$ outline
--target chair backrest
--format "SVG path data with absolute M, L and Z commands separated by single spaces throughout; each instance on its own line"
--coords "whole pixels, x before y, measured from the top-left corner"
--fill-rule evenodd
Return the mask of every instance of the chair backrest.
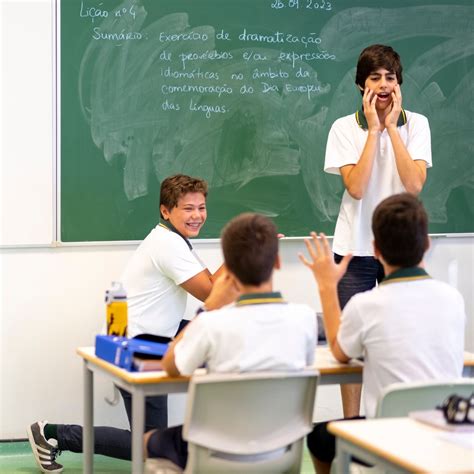
M 445 381 L 430 381 L 414 383 L 398 383 L 392 384 L 385 388 L 380 397 L 377 406 L 376 417 L 394 417 L 407 416 L 409 412 L 421 410 L 430 410 L 441 404 L 449 395 L 456 394 L 462 396 L 470 396 L 474 391 L 474 379 L 470 378 Z
M 319 373 L 313 369 L 297 372 L 268 372 L 237 374 L 211 374 L 194 376 L 190 382 L 183 435 L 188 442 L 188 461 L 185 472 L 299 472 L 301 460 L 303 438 L 312 428 L 312 416 Z

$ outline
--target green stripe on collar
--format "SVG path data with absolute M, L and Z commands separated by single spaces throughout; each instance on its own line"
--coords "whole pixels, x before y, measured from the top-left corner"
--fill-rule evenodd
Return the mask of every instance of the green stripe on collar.
M 388 283 L 402 282 L 419 280 L 424 279 L 431 279 L 431 277 L 423 268 L 417 267 L 410 267 L 408 268 L 401 268 L 386 276 L 382 281 L 380 285 Z
M 286 303 L 282 296 L 280 292 L 264 292 L 260 293 L 251 293 L 245 294 L 240 296 L 236 302 L 236 306 L 252 305 L 257 304 L 282 303 Z
M 171 223 L 171 222 L 164 220 L 160 220 L 159 225 L 161 227 L 173 232 L 177 234 L 182 238 L 183 238 L 191 251 L 193 248 L 189 240 L 178 231 Z
M 361 129 L 366 130 L 368 129 L 368 125 L 367 120 L 363 111 L 363 109 L 359 109 L 361 110 L 356 111 L 355 116 L 357 123 Z M 397 126 L 400 127 L 406 124 L 407 122 L 406 113 L 404 109 L 402 107 L 400 115 L 397 122 Z

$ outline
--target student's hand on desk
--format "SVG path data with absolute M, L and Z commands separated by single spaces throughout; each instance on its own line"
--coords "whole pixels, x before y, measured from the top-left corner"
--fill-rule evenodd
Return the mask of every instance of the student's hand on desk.
M 215 281 L 210 294 L 204 303 L 206 310 L 211 310 L 218 309 L 235 301 L 241 294 L 239 287 L 234 277 L 225 270 Z
M 352 258 L 351 254 L 345 255 L 339 264 L 334 261 L 334 257 L 328 241 L 324 234 L 320 233 L 318 238 L 317 233 L 311 231 L 311 239 L 305 239 L 305 243 L 309 253 L 311 260 L 307 260 L 302 254 L 298 255 L 303 264 L 309 268 L 313 273 L 318 284 L 320 290 L 330 287 L 336 286 L 346 271 L 349 263 Z

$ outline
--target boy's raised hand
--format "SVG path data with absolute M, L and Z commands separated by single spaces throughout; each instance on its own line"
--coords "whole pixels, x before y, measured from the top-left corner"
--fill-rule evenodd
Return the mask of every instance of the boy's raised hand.
M 375 104 L 377 100 L 377 94 L 373 91 L 366 87 L 364 91 L 363 100 L 363 106 L 364 114 L 366 118 L 369 132 L 377 132 L 381 130 L 381 125 L 378 116 Z
M 346 271 L 349 263 L 352 258 L 351 254 L 344 256 L 340 263 L 336 264 L 326 236 L 321 232 L 318 237 L 317 232 L 311 232 L 311 239 L 305 239 L 305 243 L 309 253 L 311 260 L 307 260 L 302 254 L 298 255 L 303 264 L 311 270 L 317 282 L 320 291 L 333 287 L 337 287 L 338 283 Z
M 402 98 L 401 89 L 399 84 L 394 86 L 394 90 L 391 94 L 392 98 L 391 110 L 390 111 L 385 118 L 385 127 L 388 129 L 392 127 L 397 127 L 398 119 L 400 115 L 402 107 Z

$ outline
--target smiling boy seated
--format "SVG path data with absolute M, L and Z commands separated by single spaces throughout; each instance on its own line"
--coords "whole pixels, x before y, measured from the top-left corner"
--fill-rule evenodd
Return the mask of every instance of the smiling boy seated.
M 231 221 L 223 231 L 221 240 L 226 272 L 217 279 L 200 313 L 178 336 L 171 345 L 162 361 L 163 367 L 170 375 L 191 375 L 195 369 L 205 364 L 209 372 L 244 372 L 300 370 L 313 363 L 316 345 L 317 327 L 315 312 L 307 305 L 287 303 L 280 293 L 273 291 L 272 276 L 273 270 L 280 268 L 277 231 L 271 220 L 259 214 L 242 214 Z M 182 436 L 182 425 L 162 430 L 158 429 L 145 434 L 145 455 L 149 457 L 166 458 L 184 469 L 187 461 L 187 445 Z
M 207 218 L 206 200 L 208 191 L 207 183 L 202 179 L 181 174 L 164 178 L 160 190 L 160 222 L 138 246 L 127 265 L 121 279 L 128 294 L 128 338 L 144 333 L 161 336 L 173 337 L 184 324 L 183 318 L 186 306 L 188 293 L 203 301 L 207 298 L 211 290 L 213 279 L 221 270 L 212 275 L 194 251 L 189 239 L 197 237 Z M 38 421 L 27 427 L 28 437 L 38 466 L 44 472 L 62 472 L 63 466 L 55 461 L 60 451 L 82 452 L 82 426 L 70 424 L 52 424 L 45 421 Z M 102 426 L 94 429 L 95 453 L 122 459 L 131 459 L 131 430 Z M 145 430 L 167 427 L 167 395 L 146 397 L 146 409 Z M 120 389 L 129 421 L 131 420 L 131 395 L 124 390 Z

